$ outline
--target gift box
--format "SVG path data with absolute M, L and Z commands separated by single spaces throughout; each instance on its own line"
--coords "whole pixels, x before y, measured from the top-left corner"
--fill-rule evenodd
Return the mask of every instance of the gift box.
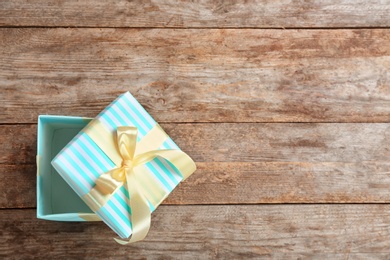
M 150 215 L 179 183 L 195 171 L 195 164 L 173 141 L 130 93 L 126 92 L 120 96 L 105 109 L 73 138 L 65 148 L 61 150 L 51 163 L 61 176 L 85 203 L 112 229 L 122 238 L 131 238 L 130 242 L 138 241 L 145 237 L 150 225 Z
M 82 200 L 64 180 L 52 166 L 51 162 L 55 155 L 72 139 L 92 120 L 88 118 L 40 115 L 38 119 L 37 156 L 37 217 L 41 219 L 60 221 L 96 221 L 101 220 Z

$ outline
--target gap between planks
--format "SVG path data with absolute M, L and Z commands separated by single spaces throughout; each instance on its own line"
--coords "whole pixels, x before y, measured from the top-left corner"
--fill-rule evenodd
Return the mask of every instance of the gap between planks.
M 218 27 L 232 27 L 236 28 L 255 27 L 338 27 L 381 27 L 390 25 L 388 14 L 390 6 L 388 2 L 384 1 L 367 0 L 361 3 L 348 0 L 342 2 L 332 1 L 320 1 L 310 0 L 305 2 L 280 0 L 276 1 L 218 1 L 210 0 L 185 3 L 178 1 L 148 1 L 150 2 L 108 0 L 103 2 L 94 0 L 84 1 L 69 1 L 65 2 L 55 1 L 50 2 L 39 0 L 32 2 L 16 0 L 0 2 L 0 24 L 7 26 L 52 26 L 121 27 L 176 27 L 188 28 L 199 27 L 203 28 Z
M 0 28 L 9 29 L 24 29 L 22 28 L 31 29 L 92 29 L 126 29 L 133 30 L 131 29 L 140 30 L 138 29 L 147 30 L 157 29 L 176 30 L 213 30 L 217 29 L 230 30 L 367 30 L 386 29 L 390 29 L 390 26 L 384 26 L 362 27 L 364 26 L 356 27 L 351 27 L 347 26 L 343 27 L 169 27 L 165 26 L 157 27 L 126 27 L 104 26 L 30 26 L 26 25 L 20 26 L 1 26 L 0 24 Z

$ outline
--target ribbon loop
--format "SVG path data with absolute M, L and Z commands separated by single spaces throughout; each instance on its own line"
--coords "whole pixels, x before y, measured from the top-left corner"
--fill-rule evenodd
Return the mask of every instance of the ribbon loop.
M 118 150 L 124 162 L 133 160 L 136 147 L 136 145 L 138 130 L 136 127 L 124 126 L 122 126 L 117 128 L 117 138 Z

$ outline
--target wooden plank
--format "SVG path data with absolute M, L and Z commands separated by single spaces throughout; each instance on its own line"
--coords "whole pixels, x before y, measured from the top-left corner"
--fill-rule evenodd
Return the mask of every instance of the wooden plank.
M 3 108 L 0 112 L 0 123 L 35 123 L 38 114 L 55 114 L 95 116 L 119 94 L 129 89 L 134 95 L 159 122 L 390 122 L 390 29 L 356 30 L 237 30 L 109 29 L 37 29 L 1 28 L 0 33 L 0 102 Z
M 390 157 L 390 124 L 380 123 L 367 124 L 357 123 L 345 123 L 341 124 L 323 123 L 219 123 L 180 124 L 166 123 L 161 125 L 177 144 L 197 162 L 345 162 L 387 162 Z M 0 146 L 0 164 L 35 164 L 36 146 L 36 125 L 0 125 L 0 135 L 2 139 Z
M 390 199 L 388 191 L 390 187 L 390 148 L 390 124 L 312 124 L 293 123 L 269 124 L 250 123 L 242 124 L 207 124 L 161 124 L 167 133 L 197 162 L 199 169 L 188 181 L 180 185 L 167 200 L 166 204 L 209 204 L 254 203 L 317 203 L 321 202 L 352 203 L 386 202 Z M 0 207 L 35 207 L 35 167 L 30 164 L 34 163 L 36 151 L 36 125 L 1 125 L 0 136 L 4 139 L 1 144 L 0 167 L 0 190 L 6 190 L 5 195 L 0 201 Z M 22 190 L 31 196 L 17 195 Z M 14 186 L 15 181 L 19 184 Z
M 194 258 L 205 259 L 211 258 L 232 259 L 254 257 L 282 257 L 291 259 L 321 257 L 327 256 L 333 259 L 346 259 L 350 256 L 370 257 L 375 256 L 381 259 L 387 259 L 390 255 L 390 205 L 355 205 L 298 205 L 204 206 L 160 206 L 153 215 L 150 233 L 144 241 L 128 246 L 120 246 L 113 241 L 114 233 L 102 223 L 68 223 L 37 220 L 35 216 L 35 210 L 2 210 L 0 216 L 0 255 L 4 257 L 17 256 L 21 258 L 41 257 L 75 258 L 79 257 L 96 258 L 114 258 L 123 257 L 135 259 L 144 258 L 158 259 L 162 256 L 176 258 Z
M 276 27 L 280 28 L 299 27 L 386 27 L 390 26 L 390 20 L 388 15 L 390 11 L 390 3 L 386 1 L 376 1 L 372 0 L 360 1 L 349 0 L 340 2 L 335 0 L 329 1 L 289 1 L 285 0 L 271 1 L 262 0 L 250 1 L 193 1 L 189 3 L 177 1 L 116 1 L 112 0 L 102 1 L 93 0 L 79 1 L 75 0 L 67 1 L 53 0 L 49 1 L 39 0 L 34 1 L 18 0 L 0 2 L 0 26 L 47 26 L 128 27 L 179 27 L 183 28 L 194 27 L 250 27 L 265 28 Z
M 334 162 L 330 163 L 296 162 L 226 163 L 218 162 L 197 162 L 198 170 L 187 180 L 179 185 L 163 203 L 167 205 L 232 204 L 307 203 L 385 203 L 390 201 L 390 162 L 373 162 L 351 163 Z M 36 169 L 35 165 L 0 165 L 0 190 L 4 191 L 0 199 L 0 208 L 31 208 L 36 206 L 36 183 L 35 178 Z

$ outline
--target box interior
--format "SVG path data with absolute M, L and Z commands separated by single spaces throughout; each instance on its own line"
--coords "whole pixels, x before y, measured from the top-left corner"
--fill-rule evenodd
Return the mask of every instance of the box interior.
M 38 126 L 38 155 L 39 159 L 38 192 L 38 204 L 37 208 L 38 212 L 38 217 L 48 215 L 70 213 L 92 213 L 91 209 L 89 208 L 57 172 L 51 164 L 52 159 L 60 152 L 62 148 L 66 146 L 79 132 L 82 129 L 89 123 L 90 119 L 85 118 L 52 116 L 40 116 Z

